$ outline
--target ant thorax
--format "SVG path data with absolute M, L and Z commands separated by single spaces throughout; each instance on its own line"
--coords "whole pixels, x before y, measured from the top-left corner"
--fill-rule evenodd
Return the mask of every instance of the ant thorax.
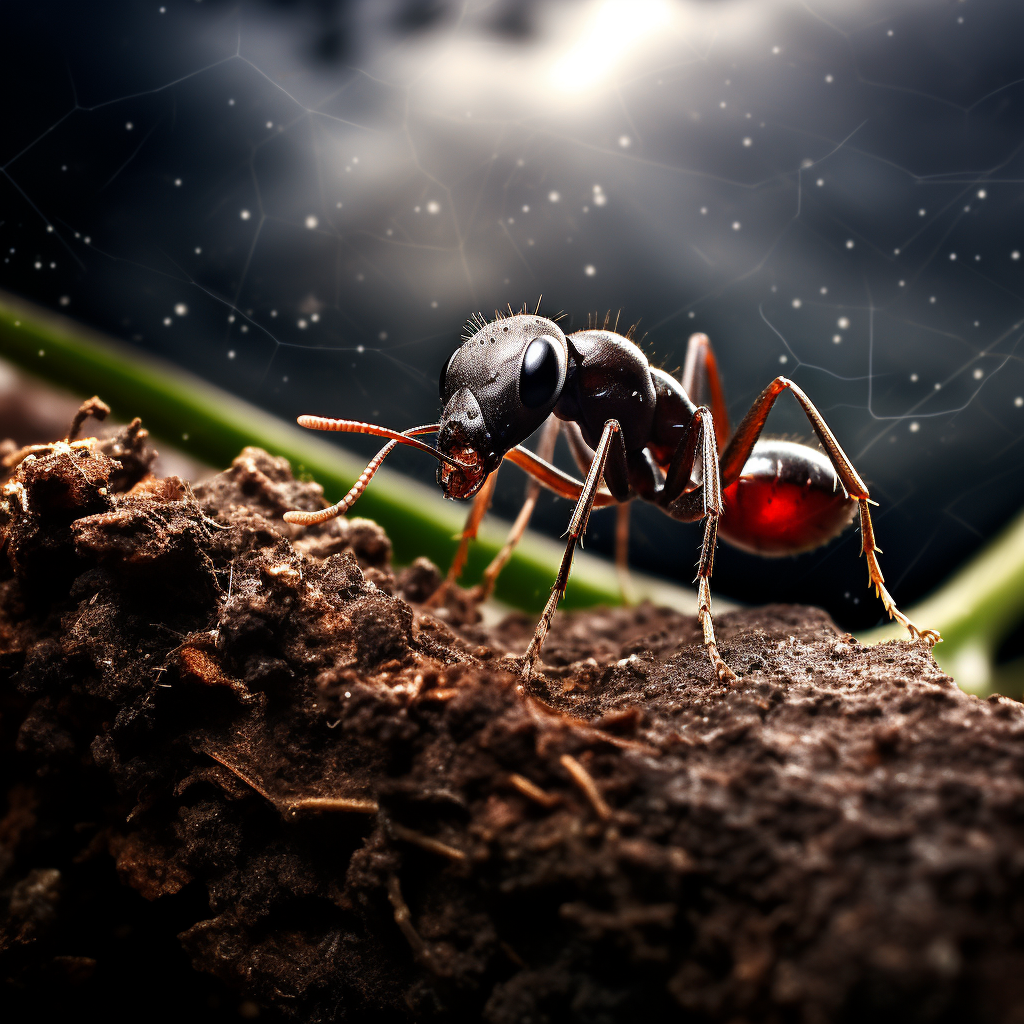
M 577 421 L 588 444 L 593 447 L 598 443 L 605 421 L 613 418 L 621 424 L 625 449 L 634 450 L 647 446 L 656 411 L 656 395 L 649 362 L 638 346 L 622 335 L 606 330 L 583 330 L 570 335 L 568 341 L 572 357 L 567 381 L 555 410 L 560 419 Z

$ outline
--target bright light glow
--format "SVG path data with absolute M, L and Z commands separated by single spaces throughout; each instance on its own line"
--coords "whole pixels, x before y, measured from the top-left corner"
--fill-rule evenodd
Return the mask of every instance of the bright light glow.
M 612 73 L 617 65 L 639 42 L 670 23 L 673 15 L 672 5 L 665 0 L 602 0 L 593 4 L 579 34 L 555 62 L 551 72 L 551 84 L 560 91 L 577 94 L 592 88 Z
M 550 117 L 554 112 L 594 107 L 606 91 L 648 74 L 653 67 L 704 60 L 710 46 L 727 40 L 739 58 L 762 59 L 769 27 L 782 11 L 789 11 L 796 0 L 607 0 L 576 0 L 565 4 L 536 4 L 537 38 L 529 47 L 479 31 L 489 21 L 469 18 L 458 33 L 425 33 L 412 42 L 391 51 L 377 66 L 376 72 L 395 81 L 416 82 L 415 99 L 418 110 L 445 111 L 445 115 L 465 121 L 467 96 L 472 96 L 472 119 L 517 120 L 532 116 Z M 377 188 L 405 186 L 399 168 L 401 142 L 385 133 L 365 137 L 359 145 L 369 147 L 360 157 L 374 159 Z M 640 141 L 623 122 L 608 140 L 618 151 L 634 152 Z M 339 141 L 334 156 L 324 155 L 337 165 L 339 179 L 350 160 L 350 150 Z M 466 7 L 484 13 L 495 7 L 493 0 Z M 869 0 L 822 0 L 851 6 Z M 393 173 L 393 182 L 380 178 Z
M 978 645 L 972 644 L 963 648 L 949 669 L 956 672 L 955 677 L 960 688 L 970 693 L 985 692 L 988 688 L 991 677 L 991 666 L 985 651 Z

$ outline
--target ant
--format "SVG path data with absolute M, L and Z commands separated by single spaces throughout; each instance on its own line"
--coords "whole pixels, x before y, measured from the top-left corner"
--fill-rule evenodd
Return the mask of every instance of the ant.
M 553 587 L 521 665 L 524 682 L 530 678 L 570 572 L 574 552 L 594 507 L 619 505 L 618 564 L 624 567 L 628 504 L 633 498 L 651 502 L 672 518 L 685 522 L 706 521 L 697 574 L 697 614 L 712 667 L 720 681 L 737 678 L 719 654 L 712 615 L 710 584 L 717 535 L 739 548 L 771 558 L 808 551 L 839 535 L 858 513 L 869 578 L 888 615 L 930 646 L 942 639 L 935 630 L 917 628 L 897 607 L 884 585 L 870 512 L 870 492 L 824 420 L 802 389 L 784 376 L 776 377 L 759 395 L 732 435 L 714 354 L 706 334 L 691 335 L 681 380 L 651 365 L 636 343 L 607 326 L 566 335 L 554 320 L 510 308 L 488 323 L 480 314 L 470 320 L 464 342 L 448 359 L 440 375 L 441 421 L 400 432 L 362 422 L 301 415 L 299 425 L 315 429 L 365 433 L 389 438 L 346 496 L 333 507 L 312 513 L 287 512 L 286 521 L 307 526 L 347 512 L 389 453 L 400 443 L 428 452 L 439 460 L 436 479 L 446 498 L 475 499 L 448 582 L 459 577 L 468 544 L 489 505 L 499 464 L 507 458 L 533 478 L 527 500 L 501 553 L 492 562 L 474 596 L 485 597 L 524 529 L 541 486 L 575 502 L 564 555 Z M 791 441 L 759 439 L 775 399 L 787 390 L 798 400 L 824 450 Z M 559 430 L 566 438 L 584 481 L 562 472 L 550 462 Z M 545 423 L 537 454 L 523 448 L 521 443 Z M 416 439 L 416 435 L 437 432 L 437 449 Z

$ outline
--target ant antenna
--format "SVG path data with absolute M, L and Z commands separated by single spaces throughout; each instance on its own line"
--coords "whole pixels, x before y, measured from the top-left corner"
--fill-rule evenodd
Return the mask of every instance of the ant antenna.
M 285 512 L 283 518 L 288 523 L 306 526 L 319 524 L 345 514 L 361 495 L 383 461 L 399 443 L 391 440 L 375 455 L 348 493 L 338 502 L 328 508 L 312 512 L 298 511 Z
M 318 429 L 377 434 L 392 437 L 370 461 L 348 493 L 338 502 L 328 508 L 312 512 L 296 511 L 285 512 L 283 519 L 288 523 L 305 526 L 319 524 L 346 513 L 361 495 L 386 457 L 401 443 L 430 452 L 441 460 L 460 465 L 453 460 L 449 459 L 430 446 L 414 440 L 411 435 L 436 432 L 440 424 L 432 424 L 411 428 L 399 436 L 393 431 L 370 424 L 302 415 L 298 420 L 299 424 L 314 429 Z
M 338 419 L 308 415 L 302 415 L 297 418 L 297 423 L 305 428 L 329 431 L 359 433 L 389 438 L 398 443 L 404 444 L 430 454 L 439 460 L 460 469 L 473 469 L 477 467 L 462 463 L 411 436 L 413 432 L 418 433 L 436 432 L 441 424 L 426 425 L 405 433 L 400 433 L 385 427 L 361 421 Z

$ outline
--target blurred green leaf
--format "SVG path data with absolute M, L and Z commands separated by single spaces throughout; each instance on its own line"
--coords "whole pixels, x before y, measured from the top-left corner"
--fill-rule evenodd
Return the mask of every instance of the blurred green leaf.
M 0 355 L 46 380 L 83 396 L 98 394 L 124 421 L 139 415 L 152 435 L 215 467 L 226 467 L 245 445 L 256 445 L 290 460 L 296 473 L 319 481 L 330 501 L 343 496 L 361 472 L 365 463 L 310 432 L 288 423 L 170 364 L 87 329 L 70 320 L 0 293 Z M 425 555 L 444 569 L 454 554 L 468 506 L 445 501 L 437 491 L 385 469 L 380 471 L 354 509 L 354 514 L 374 519 L 389 533 L 399 565 Z M 555 542 L 528 532 L 499 578 L 495 596 L 507 604 L 533 611 L 542 608 L 555 577 L 564 547 Z M 578 552 L 563 605 L 567 607 L 621 603 L 618 582 L 612 565 Z M 486 521 L 471 549 L 464 579 L 474 581 L 503 544 L 508 524 Z M 693 593 L 649 578 L 637 577 L 637 593 L 673 607 L 694 611 Z
M 365 464 L 334 445 L 225 392 L 183 370 L 15 298 L 0 294 L 0 356 L 55 384 L 81 395 L 99 394 L 122 420 L 139 415 L 154 436 L 215 467 L 226 467 L 245 445 L 257 445 L 290 460 L 296 473 L 319 481 L 331 501 L 347 491 Z M 934 649 L 936 660 L 964 689 L 983 695 L 996 691 L 1018 697 L 1024 694 L 1024 658 L 997 667 L 994 658 L 999 644 L 1024 616 L 1024 513 L 938 591 L 907 614 L 920 625 L 940 629 L 944 641 Z M 354 511 L 379 522 L 391 536 L 396 561 L 401 564 L 423 555 L 445 568 L 454 553 L 467 507 L 444 501 L 437 491 L 385 469 L 379 472 Z M 499 579 L 496 598 L 532 612 L 541 608 L 551 588 L 564 547 L 558 543 L 528 532 Z M 617 579 L 610 563 L 578 552 L 564 607 L 620 603 Z M 508 524 L 486 521 L 472 549 L 464 578 L 474 581 L 503 543 Z M 640 596 L 689 612 L 696 610 L 693 592 L 642 576 L 635 579 Z M 867 644 L 906 635 L 903 629 L 892 623 L 859 636 Z

